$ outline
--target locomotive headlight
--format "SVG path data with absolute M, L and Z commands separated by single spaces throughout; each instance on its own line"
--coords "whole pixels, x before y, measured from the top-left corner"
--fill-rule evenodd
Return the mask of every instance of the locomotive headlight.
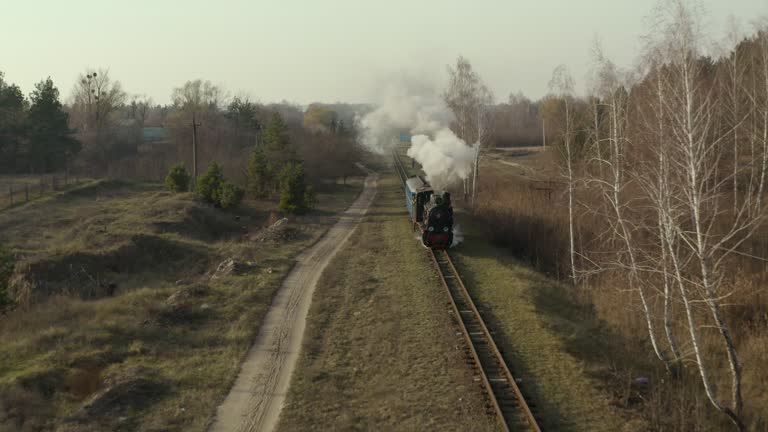
M 428 231 L 432 232 L 433 230 L 434 232 L 434 227 L 430 226 L 429 228 L 428 226 Z
M 444 233 L 445 232 L 448 232 L 449 228 L 447 226 L 443 228 Z

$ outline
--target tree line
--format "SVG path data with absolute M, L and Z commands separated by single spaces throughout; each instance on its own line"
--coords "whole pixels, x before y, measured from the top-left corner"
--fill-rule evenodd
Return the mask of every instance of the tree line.
M 73 132 L 69 125 L 69 115 L 64 109 L 60 101 L 59 92 L 50 78 L 37 83 L 28 98 L 24 96 L 19 86 L 5 82 L 3 74 L 0 70 L 0 172 L 17 172 L 44 173 L 67 168 L 68 161 L 81 150 L 81 143 L 72 136 Z
M 627 305 L 635 305 L 652 353 L 674 379 L 693 369 L 704 397 L 740 431 L 759 424 L 760 411 L 746 410 L 743 352 L 757 333 L 743 330 L 744 321 L 766 315 L 768 304 L 753 302 L 762 282 L 763 265 L 758 272 L 743 271 L 763 261 L 768 248 L 758 237 L 766 231 L 765 191 L 768 171 L 768 26 L 760 23 L 750 35 L 732 30 L 720 53 L 705 52 L 706 33 L 696 9 L 683 0 L 671 0 L 656 11 L 637 70 L 624 71 L 609 60 L 597 44 L 593 52 L 593 71 L 587 96 L 576 96 L 573 80 L 564 65 L 555 69 L 550 83 L 551 93 L 539 103 L 539 112 L 559 156 L 565 201 L 566 263 L 572 283 L 593 286 L 620 281 Z M 733 314 L 732 302 L 748 303 L 752 310 L 746 317 Z M 764 323 L 757 334 L 766 332 Z
M 307 108 L 285 102 L 277 104 L 263 104 L 244 96 L 233 96 L 222 87 L 206 80 L 191 80 L 171 90 L 171 105 L 158 105 L 144 95 L 128 95 L 120 82 L 111 78 L 110 71 L 103 69 L 88 69 L 79 76 L 66 103 L 61 102 L 59 92 L 50 79 L 40 82 L 29 97 L 24 97 L 18 86 L 5 82 L 0 74 L 0 173 L 43 173 L 72 170 L 92 176 L 144 180 L 162 180 L 171 165 L 180 163 L 192 174 L 197 167 L 193 167 L 193 141 L 199 168 L 205 169 L 215 161 L 235 185 L 242 187 L 255 197 L 272 197 L 280 193 L 284 170 L 312 187 L 299 195 L 297 187 L 292 188 L 303 203 L 296 211 L 307 207 L 314 199 L 314 190 L 333 179 L 342 179 L 353 173 L 358 151 L 352 118 L 359 106 L 312 104 Z

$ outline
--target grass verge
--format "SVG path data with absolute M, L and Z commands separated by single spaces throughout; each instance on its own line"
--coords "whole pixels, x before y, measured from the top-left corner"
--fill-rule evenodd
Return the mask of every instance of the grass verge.
M 332 430 L 440 430 L 467 431 L 497 430 L 496 420 L 485 413 L 485 398 L 479 383 L 473 380 L 474 372 L 466 363 L 462 339 L 451 319 L 448 301 L 429 262 L 426 252 L 414 238 L 404 213 L 402 191 L 392 174 L 380 177 L 379 193 L 367 215 L 344 249 L 335 257 L 324 273 L 315 291 L 307 322 L 301 357 L 293 376 L 286 404 L 282 412 L 278 431 Z
M 595 312 L 573 301 L 573 294 L 564 286 L 520 263 L 506 250 L 490 245 L 468 217 L 459 217 L 464 233 L 464 242 L 450 252 L 478 308 L 486 321 L 495 331 L 495 339 L 517 380 L 522 380 L 521 387 L 527 398 L 535 403 L 537 416 L 541 418 L 543 430 L 572 431 L 634 431 L 645 429 L 630 412 L 616 408 L 620 394 L 615 394 L 616 388 L 606 388 L 600 379 L 611 372 L 611 361 L 619 361 L 625 341 L 595 317 Z M 632 386 L 634 377 L 626 377 L 627 381 L 619 383 L 628 396 L 635 394 Z

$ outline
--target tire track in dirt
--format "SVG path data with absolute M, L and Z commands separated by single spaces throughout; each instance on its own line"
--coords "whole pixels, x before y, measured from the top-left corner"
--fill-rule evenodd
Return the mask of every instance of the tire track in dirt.
M 378 174 L 359 166 L 368 172 L 364 188 L 357 200 L 342 214 L 339 221 L 313 246 L 300 254 L 295 265 L 276 294 L 272 304 L 247 355 L 232 389 L 218 409 L 209 432 L 244 432 L 271 431 L 277 423 L 300 351 L 307 315 L 315 287 L 324 269 L 349 238 L 367 211 L 376 194 Z

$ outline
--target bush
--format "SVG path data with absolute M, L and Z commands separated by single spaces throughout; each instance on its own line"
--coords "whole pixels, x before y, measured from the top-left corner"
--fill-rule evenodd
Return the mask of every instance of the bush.
M 274 180 L 271 178 L 267 158 L 262 148 L 256 147 L 252 152 L 249 160 L 248 171 L 248 190 L 251 195 L 256 198 L 266 196 L 271 184 Z
M 195 193 L 199 198 L 208 203 L 214 204 L 214 206 L 226 209 L 236 207 L 240 204 L 244 196 L 244 190 L 229 182 L 224 179 L 222 168 L 216 162 L 212 162 L 208 169 L 198 181 L 196 187 Z
M 241 202 L 244 196 L 244 190 L 231 183 L 224 181 L 221 185 L 217 194 L 218 206 L 224 209 L 237 207 Z
M 190 177 L 182 163 L 171 166 L 168 174 L 165 179 L 165 184 L 168 189 L 173 192 L 182 192 L 187 191 L 189 186 Z
M 4 309 L 10 302 L 7 291 L 10 278 L 14 268 L 14 263 L 13 256 L 0 247 L 0 310 Z
M 305 182 L 305 174 L 302 165 L 297 163 L 290 163 L 285 166 L 281 172 L 280 178 L 281 194 L 279 206 L 280 210 L 286 213 L 302 213 L 306 210 L 305 193 L 306 189 Z
M 220 200 L 218 195 L 222 184 L 224 180 L 222 168 L 214 161 L 211 164 L 205 173 L 197 182 L 195 193 L 199 198 L 208 203 L 219 205 Z

